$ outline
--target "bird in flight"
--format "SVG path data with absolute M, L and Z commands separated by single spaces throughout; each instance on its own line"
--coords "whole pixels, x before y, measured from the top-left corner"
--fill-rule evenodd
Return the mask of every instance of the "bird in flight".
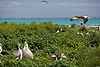
M 75 18 L 70 19 L 71 21 L 76 20 L 83 20 L 84 22 L 85 25 L 87 21 L 88 23 L 88 18 L 89 20 L 88 16 L 75 16 Z
M 46 0 L 42 0 L 44 1 L 40 1 L 48 4 L 48 1 Z

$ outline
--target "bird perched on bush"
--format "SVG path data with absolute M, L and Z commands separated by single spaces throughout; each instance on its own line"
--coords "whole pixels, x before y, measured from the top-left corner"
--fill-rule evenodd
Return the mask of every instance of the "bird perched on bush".
M 1 56 L 8 55 L 7 51 L 2 51 L 2 44 L 0 42 L 0 54 Z
M 53 60 L 58 61 L 58 60 L 56 55 L 52 55 Z
M 64 58 L 68 58 L 63 54 L 61 54 L 61 56 L 60 60 L 62 60 Z
M 59 33 L 61 31 L 57 30 L 56 33 Z
M 0 42 L 0 54 L 1 56 L 2 48 L 2 44 Z
M 23 51 L 22 49 L 23 57 L 24 58 L 29 58 L 33 59 L 33 54 L 28 47 L 28 45 L 26 41 L 25 40 Z
M 14 52 L 14 54 L 17 58 L 18 60 L 18 58 L 22 59 L 22 50 L 20 48 L 20 44 L 16 44 L 16 48 L 18 49 Z
M 63 54 L 62 53 L 60 57 L 55 56 L 57 55 L 52 55 L 53 60 L 58 61 L 58 60 L 62 60 L 63 58 L 66 59 L 67 57 Z

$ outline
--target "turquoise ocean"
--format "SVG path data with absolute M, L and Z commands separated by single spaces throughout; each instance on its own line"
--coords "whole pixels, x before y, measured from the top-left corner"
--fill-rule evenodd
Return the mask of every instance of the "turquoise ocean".
M 37 18 L 39 19 L 35 18 L 13 18 L 15 19 L 9 18 L 8 19 L 6 18 L 7 19 L 1 18 L 0 20 L 0 24 L 1 23 L 5 22 L 10 23 L 14 22 L 19 23 L 24 23 L 29 24 L 34 21 L 37 23 L 50 22 L 54 23 L 52 24 L 65 25 L 70 25 L 74 23 L 74 24 L 79 25 L 80 25 L 81 21 L 82 22 L 84 21 L 73 20 L 75 21 L 70 21 L 70 18 Z M 100 25 L 100 18 L 93 18 L 89 19 L 87 23 L 85 25 L 93 26 L 98 25 Z

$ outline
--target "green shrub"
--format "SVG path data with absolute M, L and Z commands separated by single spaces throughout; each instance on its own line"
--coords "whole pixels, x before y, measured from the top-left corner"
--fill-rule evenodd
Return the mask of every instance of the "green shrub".
M 100 56 L 99 51 L 100 53 L 100 47 L 96 48 L 96 47 L 88 49 L 85 51 L 81 51 L 84 53 L 80 53 L 80 58 L 78 60 L 80 61 L 79 64 L 80 67 L 95 67 L 100 66 Z
M 81 31 L 87 31 L 86 27 L 84 26 L 83 26 L 78 30 Z
M 74 23 L 70 26 L 73 28 L 77 25 Z
M 54 66 L 61 67 L 75 67 L 80 66 L 78 67 L 85 66 L 87 62 L 89 64 L 88 67 L 96 65 L 96 66 L 100 65 L 98 63 L 99 60 L 92 57 L 95 56 L 99 56 L 98 51 L 99 53 L 99 47 L 97 49 L 94 49 L 95 47 L 93 49 L 89 47 L 91 44 L 98 46 L 100 45 L 100 34 L 98 30 L 95 32 L 90 31 L 93 30 L 97 30 L 94 28 L 88 28 L 84 27 L 84 26 L 80 28 L 73 24 L 72 25 L 73 28 L 71 28 L 65 25 L 55 25 L 50 22 L 46 22 L 39 24 L 35 23 L 37 22 L 33 22 L 30 24 L 26 24 L 24 23 L 18 24 L 14 22 L 13 22 L 9 24 L 1 23 L 0 24 L 0 43 L 4 44 L 3 45 L 3 51 L 7 51 L 10 55 L 1 57 L 1 59 L 2 63 L 0 65 L 5 67 L 9 66 L 12 67 L 24 67 L 28 66 L 41 67 L 56 67 Z M 15 56 L 14 58 L 13 53 L 15 51 L 16 47 L 16 43 L 20 43 L 21 45 L 21 49 L 23 48 L 25 40 L 26 41 L 27 41 L 29 45 L 30 50 L 34 50 L 37 46 L 40 50 L 39 50 L 35 53 L 34 54 L 34 59 L 29 59 L 23 60 L 17 59 L 19 60 L 15 60 Z M 57 61 L 54 60 L 50 57 L 54 54 L 55 55 L 57 55 L 57 57 L 60 57 L 63 52 L 67 57 L 67 59 L 65 59 Z M 77 32 L 81 33 L 82 31 L 83 35 L 78 35 Z M 47 59 L 44 61 L 42 57 L 46 57 Z M 59 31 L 61 32 L 56 33 L 57 30 L 61 30 Z M 85 36 L 85 35 L 88 31 L 89 33 L 89 34 Z M 93 61 L 89 60 L 92 58 Z M 62 28 L 63 31 L 61 31 Z M 87 61 L 85 60 L 86 58 L 87 60 Z M 92 55 L 94 56 L 89 56 Z M 11 59 L 11 63 L 10 61 Z M 13 63 L 12 61 L 13 59 Z M 96 62 L 93 62 L 94 61 Z

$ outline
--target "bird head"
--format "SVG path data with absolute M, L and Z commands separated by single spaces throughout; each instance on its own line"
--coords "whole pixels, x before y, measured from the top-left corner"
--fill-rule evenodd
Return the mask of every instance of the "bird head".
M 28 45 L 26 41 L 24 43 L 24 47 L 28 48 Z
M 17 43 L 16 46 L 20 47 L 20 44 Z
M 17 43 L 16 46 L 17 50 L 18 49 L 20 48 L 20 44 Z
M 64 56 L 64 54 L 61 54 L 61 56 Z

